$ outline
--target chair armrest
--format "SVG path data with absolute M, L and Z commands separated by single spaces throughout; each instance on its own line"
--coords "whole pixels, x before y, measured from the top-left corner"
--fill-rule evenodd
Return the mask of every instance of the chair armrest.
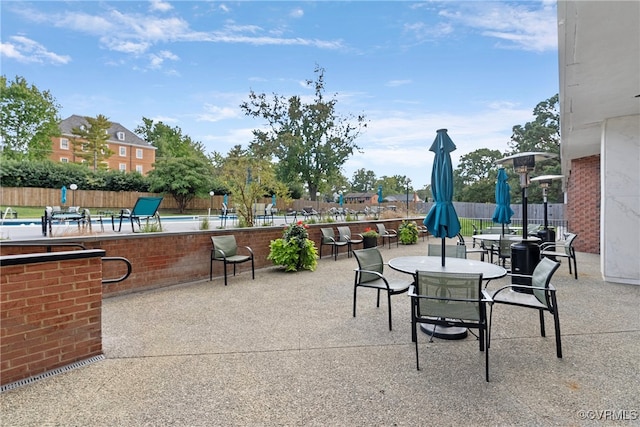
M 223 250 L 219 249 L 212 249 L 212 255 L 214 259 L 218 258 L 216 256 L 219 252 L 222 256 L 222 259 L 226 259 L 226 255 Z
M 493 300 L 491 296 L 486 290 L 487 289 L 482 289 L 482 297 L 481 301 L 489 304 L 493 303 Z
M 544 291 L 548 289 L 544 287 L 537 287 L 526 285 L 522 285 L 512 284 L 510 285 L 504 286 L 498 289 L 494 292 L 493 293 L 493 297 L 495 300 L 495 296 L 499 293 L 507 289 L 518 288 L 518 289 L 527 290 L 540 290 Z M 556 290 L 554 286 L 550 284 L 548 290 L 551 292 L 556 292 Z
M 564 248 L 565 244 L 565 241 L 555 241 L 553 242 L 544 242 L 540 244 L 540 250 L 546 250 L 546 248 L 551 247 L 553 247 Z
M 417 297 L 417 295 L 415 291 L 415 285 L 413 284 L 412 283 L 409 287 L 408 292 L 408 296 L 413 297 Z
M 384 280 L 388 287 L 388 282 L 386 278 L 380 273 L 375 271 L 367 270 L 356 269 L 353 271 L 362 273 L 364 272 L 372 274 L 377 276 L 381 279 Z
M 254 254 L 252 250 L 249 246 L 244 246 L 244 247 L 250 254 L 252 258 Z

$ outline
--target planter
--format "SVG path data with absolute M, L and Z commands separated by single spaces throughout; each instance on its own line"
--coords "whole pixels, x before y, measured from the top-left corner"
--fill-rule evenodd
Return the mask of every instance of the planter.
M 377 237 L 368 236 L 364 236 L 363 239 L 363 248 L 372 248 L 377 247 Z

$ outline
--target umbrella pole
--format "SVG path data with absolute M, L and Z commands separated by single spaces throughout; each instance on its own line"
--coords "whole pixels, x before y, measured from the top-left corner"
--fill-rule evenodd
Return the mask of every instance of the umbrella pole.
M 445 265 L 445 237 L 442 237 L 441 240 L 441 261 L 443 268 Z

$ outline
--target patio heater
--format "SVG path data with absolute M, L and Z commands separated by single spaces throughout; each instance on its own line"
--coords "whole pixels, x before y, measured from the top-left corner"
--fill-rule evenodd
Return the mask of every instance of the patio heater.
M 522 239 L 518 242 L 514 242 L 511 246 L 511 266 L 512 272 L 521 275 L 531 275 L 540 260 L 540 251 L 539 246 L 536 241 L 528 239 L 527 230 L 528 226 L 527 209 L 527 189 L 530 183 L 529 174 L 534 170 L 536 162 L 547 160 L 558 156 L 552 153 L 538 152 L 523 152 L 506 157 L 495 162 L 497 165 L 509 165 L 513 166 L 514 171 L 520 175 L 520 185 L 522 193 Z M 531 278 L 512 276 L 512 284 L 527 285 L 531 285 Z M 519 292 L 524 292 L 519 288 L 512 288 Z
M 211 216 L 211 212 L 213 209 L 213 198 L 215 194 L 214 190 L 209 192 L 210 198 L 210 206 L 208 215 L 209 217 Z
M 515 172 L 520 175 L 520 185 L 522 193 L 522 233 L 523 239 L 527 239 L 527 227 L 528 223 L 527 212 L 527 189 L 530 182 L 528 174 L 534 170 L 536 161 L 542 161 L 557 157 L 557 155 L 552 153 L 538 152 L 523 152 L 497 160 L 495 163 L 499 165 L 509 165 L 513 166 Z
M 544 215 L 544 230 L 542 233 L 538 233 L 539 237 L 541 237 L 543 241 L 547 242 L 551 242 L 555 241 L 555 233 L 553 230 L 549 230 L 548 225 L 548 190 L 553 180 L 557 179 L 561 179 L 565 176 L 561 175 L 545 175 L 537 177 L 531 179 L 532 182 L 538 182 L 542 190 L 543 197 Z

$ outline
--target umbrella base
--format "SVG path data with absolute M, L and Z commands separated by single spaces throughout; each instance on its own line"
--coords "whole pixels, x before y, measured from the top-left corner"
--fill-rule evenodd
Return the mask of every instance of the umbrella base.
M 450 340 L 457 340 L 466 338 L 468 334 L 467 328 L 457 327 L 445 327 L 436 325 L 426 324 L 421 324 L 420 329 L 426 334 L 430 336 L 433 334 L 433 337 L 441 339 Z

